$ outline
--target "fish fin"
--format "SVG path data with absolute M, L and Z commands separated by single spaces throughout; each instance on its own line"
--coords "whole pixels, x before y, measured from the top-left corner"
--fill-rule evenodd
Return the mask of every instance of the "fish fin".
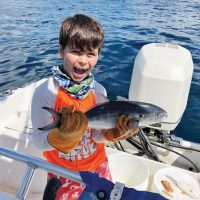
M 106 96 L 101 93 L 95 93 L 95 97 L 96 97 L 97 104 L 100 104 L 111 101 L 106 97 Z
M 46 110 L 50 113 L 52 114 L 55 119 L 55 121 L 61 121 L 61 113 L 58 112 L 52 108 L 48 107 L 42 107 L 42 109 Z
M 58 122 L 54 122 L 52 123 L 40 128 L 38 128 L 38 130 L 45 131 L 50 130 L 56 128 L 58 128 L 60 126 Z
M 130 100 L 125 97 L 121 96 L 120 96 L 116 96 L 117 101 L 128 101 Z
M 107 102 L 111 102 L 110 101 L 106 96 L 101 93 L 95 93 L 96 101 L 97 103 L 88 110 L 88 111 L 93 109 L 93 108 L 98 106 Z
M 61 120 L 61 113 L 60 113 L 49 107 L 42 107 L 42 109 L 46 110 L 50 113 L 52 114 L 55 119 L 55 121 L 43 127 L 37 129 L 40 130 L 45 131 L 50 130 L 56 128 L 58 128 L 60 126 Z

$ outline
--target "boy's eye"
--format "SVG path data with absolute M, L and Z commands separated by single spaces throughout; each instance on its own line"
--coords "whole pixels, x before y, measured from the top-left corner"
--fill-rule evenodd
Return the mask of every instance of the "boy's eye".
M 73 54 L 77 55 L 81 55 L 85 54 L 89 57 L 93 57 L 98 55 L 94 52 L 93 51 L 89 52 L 83 52 L 80 50 L 76 49 L 72 49 L 71 52 Z
M 93 52 L 89 52 L 88 55 L 91 56 L 96 56 L 96 53 Z
M 72 50 L 71 52 L 75 54 L 79 54 L 82 53 L 78 50 Z

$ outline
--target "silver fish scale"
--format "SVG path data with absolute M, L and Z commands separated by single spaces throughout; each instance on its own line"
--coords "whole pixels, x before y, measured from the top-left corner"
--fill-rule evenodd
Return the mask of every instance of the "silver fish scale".
M 86 116 L 88 117 L 89 123 L 89 127 L 94 128 L 105 128 L 105 129 L 114 127 L 116 123 L 117 116 L 121 115 L 122 114 L 127 114 L 131 116 L 133 120 L 135 120 L 139 121 L 141 125 L 149 125 L 156 122 L 160 121 L 160 117 L 161 118 L 167 113 L 162 109 L 154 105 L 146 103 L 130 101 L 111 101 L 96 106 L 94 107 L 90 110 L 86 112 Z
M 114 127 L 116 124 L 116 120 L 119 115 L 124 114 L 130 115 L 132 117 L 132 121 L 130 123 L 134 125 L 135 127 L 136 121 L 138 126 L 146 126 L 157 123 L 162 121 L 162 119 L 167 117 L 167 113 L 161 108 L 157 106 L 151 104 L 139 102 L 129 101 L 111 101 L 96 106 L 91 109 L 85 113 L 87 117 L 89 122 L 88 127 L 93 128 L 107 129 L 110 128 Z M 46 110 L 52 114 L 56 120 L 52 123 L 44 127 L 38 128 L 40 130 L 50 130 L 53 128 L 59 127 L 61 122 L 61 114 L 53 109 L 48 107 L 41 107 Z

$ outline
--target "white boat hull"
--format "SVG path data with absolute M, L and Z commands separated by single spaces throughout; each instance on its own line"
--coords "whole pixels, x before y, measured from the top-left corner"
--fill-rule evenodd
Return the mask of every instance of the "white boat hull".
M 16 90 L 10 95 L 6 97 L 0 97 L 0 109 L 2 114 L 0 116 L 0 146 L 9 149 L 29 155 L 31 155 L 43 159 L 42 152 L 35 148 L 32 142 L 31 133 L 32 135 L 31 114 L 30 116 L 31 108 L 31 100 L 33 92 L 38 85 L 45 80 L 41 80 L 41 81 L 34 83 L 23 88 L 20 88 Z M 8 200 L 12 199 L 16 199 L 15 195 L 23 179 L 26 166 L 22 163 L 0 155 L 0 199 Z M 136 157 L 143 162 L 148 166 L 149 170 L 149 175 L 147 191 L 152 191 L 153 178 L 155 173 L 160 169 L 168 166 L 175 165 L 178 167 L 182 167 L 182 162 L 183 160 L 179 162 L 179 157 L 171 157 L 172 153 L 171 155 L 168 151 L 161 152 L 157 151 L 162 160 L 166 160 L 166 164 L 150 160 L 143 157 Z M 39 169 L 36 171 L 28 193 L 26 199 L 33 200 L 41 200 L 46 183 L 47 179 L 46 175 L 46 171 Z M 111 149 L 107 149 L 108 158 L 113 154 L 119 153 L 118 150 Z M 189 174 L 199 181 L 200 177 L 200 173 L 194 173 L 187 171 Z M 199 165 L 197 156 L 195 152 L 191 152 L 190 159 L 193 157 L 195 162 Z M 131 153 L 135 151 L 134 150 L 131 145 L 125 144 L 126 149 Z M 185 168 L 188 168 L 187 162 L 184 161 Z M 119 152 L 124 154 L 128 153 Z M 128 155 L 132 156 L 131 154 Z

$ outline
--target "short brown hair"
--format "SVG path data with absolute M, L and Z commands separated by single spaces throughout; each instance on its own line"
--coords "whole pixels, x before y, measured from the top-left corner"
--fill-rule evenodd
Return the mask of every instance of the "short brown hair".
M 66 18 L 62 23 L 61 29 L 60 30 L 59 43 L 63 50 L 64 50 L 67 45 L 72 48 L 78 49 L 81 51 L 89 50 L 90 51 L 96 48 L 101 49 L 103 42 L 104 36 L 104 32 L 101 26 L 97 21 L 93 19 L 88 16 L 81 14 L 76 14 L 75 16 Z

